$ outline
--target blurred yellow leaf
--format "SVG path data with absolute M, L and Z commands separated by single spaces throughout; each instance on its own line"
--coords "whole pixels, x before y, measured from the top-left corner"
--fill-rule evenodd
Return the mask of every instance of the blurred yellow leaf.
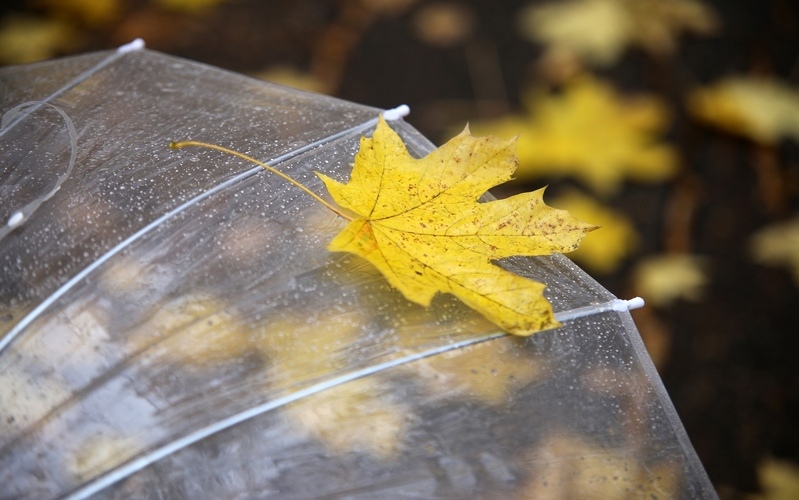
M 463 42 L 471 35 L 475 27 L 476 21 L 475 13 L 466 5 L 455 3 L 445 3 L 441 2 L 426 5 L 420 8 L 414 16 L 413 23 L 416 36 L 427 44 L 439 47 L 451 47 Z
M 155 4 L 169 10 L 191 13 L 201 13 L 224 2 L 225 0 L 152 0 Z
M 712 31 L 716 23 L 713 11 L 708 7 L 694 0 L 572 0 L 532 6 L 522 12 L 520 23 L 523 34 L 534 40 L 547 44 L 551 52 L 572 54 L 579 59 L 600 65 L 607 65 L 617 61 L 626 48 L 634 45 L 655 54 L 671 53 L 675 48 L 677 36 L 683 31 L 706 33 Z
M 785 83 L 774 79 L 750 77 L 731 77 L 712 86 L 695 90 L 688 97 L 688 107 L 692 114 L 700 119 L 730 132 L 742 135 L 765 144 L 773 144 L 783 138 L 791 138 L 799 142 L 799 91 Z
M 520 21 L 523 34 L 536 41 L 544 42 L 557 52 L 566 52 L 580 56 L 600 64 L 609 64 L 616 60 L 630 42 L 630 32 L 632 23 L 621 2 L 604 0 L 580 0 L 568 2 L 550 3 L 540 5 L 535 5 L 523 11 Z
M 68 17 L 75 18 L 91 26 L 99 26 L 113 21 L 118 18 L 121 12 L 121 5 L 120 0 L 39 0 L 36 2 L 46 8 L 48 12 L 52 13 L 60 17 Z
M 252 348 L 252 344 L 239 323 L 226 310 L 226 305 L 211 297 L 190 295 L 162 303 L 149 316 L 148 320 L 130 331 L 127 336 L 127 342 L 133 351 L 149 349 L 153 356 L 167 360 L 201 367 L 229 361 L 242 355 Z
M 630 446 L 604 448 L 582 437 L 562 431 L 543 438 L 541 443 L 529 453 L 525 461 L 536 471 L 526 483 L 519 497 L 539 500 L 560 499 L 618 499 L 675 498 L 679 496 L 678 491 L 680 472 L 672 462 L 661 464 L 649 462 L 643 453 Z
M 292 421 L 321 441 L 331 450 L 338 453 L 362 451 L 383 457 L 389 456 L 397 451 L 400 435 L 404 428 L 404 409 L 400 403 L 393 401 L 391 394 L 376 376 L 354 380 L 307 397 L 286 407 Z M 287 314 L 264 325 L 257 348 L 265 355 L 271 368 L 266 384 L 272 386 L 297 388 L 342 371 L 348 366 L 353 349 L 363 326 L 368 320 L 361 312 L 343 314 L 333 309 L 306 314 Z
M 789 461 L 772 458 L 768 458 L 759 465 L 758 470 L 758 475 L 762 489 L 762 495 L 753 496 L 753 498 L 760 498 L 766 500 L 793 500 L 799 498 L 799 465 Z
M 290 385 L 297 384 L 336 372 L 347 366 L 348 361 L 346 348 L 355 342 L 366 320 L 361 312 L 355 311 L 345 314 L 332 309 L 316 311 L 312 314 L 288 312 L 264 325 L 259 335 L 258 348 L 267 358 L 273 368 L 272 375 L 273 381 L 284 380 Z
M 581 244 L 580 248 L 568 256 L 590 270 L 600 274 L 608 274 L 616 270 L 623 260 L 629 256 L 638 244 L 638 233 L 626 216 L 613 210 L 592 198 L 576 191 L 570 191 L 552 200 L 552 205 L 568 210 L 576 216 L 600 226 L 599 230 L 592 232 Z
M 520 132 L 517 149 L 520 163 L 516 176 L 521 179 L 557 175 L 572 175 L 583 181 L 600 195 L 609 195 L 618 190 L 626 177 L 641 182 L 658 182 L 669 178 L 676 169 L 677 159 L 675 151 L 658 138 L 667 125 L 668 113 L 664 105 L 656 98 L 647 96 L 626 97 L 618 94 L 611 86 L 585 74 L 569 83 L 560 94 L 550 95 L 539 89 L 529 91 L 525 101 L 528 113 L 524 116 L 513 116 L 473 126 L 476 132 L 501 136 L 508 136 Z
M 304 72 L 290 66 L 274 66 L 252 75 L 257 78 L 281 85 L 317 93 L 329 93 L 331 89 L 322 81 L 309 72 Z
M 69 24 L 62 20 L 56 19 L 46 19 L 23 15 L 12 15 L 4 18 L 0 27 L 0 64 L 22 64 L 51 58 L 61 51 L 70 49 L 74 43 L 75 31 Z
M 382 384 L 381 385 L 374 376 L 355 380 L 307 397 L 286 407 L 292 421 L 321 441 L 334 453 L 366 452 L 378 457 L 387 458 L 399 451 L 400 439 L 405 428 L 407 408 L 395 401 L 390 389 Z
M 80 447 L 67 455 L 67 468 L 71 474 L 85 481 L 96 478 L 100 474 L 121 464 L 129 459 L 136 453 L 141 451 L 144 447 L 134 436 L 122 436 L 116 435 L 107 429 L 105 433 L 97 429 L 98 433 L 90 436 L 80 443 Z
M 3 423 L 3 430 L 6 435 L 17 435 L 34 427 L 53 410 L 73 396 L 73 392 L 61 382 L 53 377 L 39 376 L 16 369 L 5 368 L 0 377 L 0 419 Z
M 423 378 L 426 389 L 445 395 L 469 397 L 491 404 L 507 404 L 514 388 L 520 388 L 534 381 L 542 375 L 542 366 L 536 359 L 526 356 L 518 338 L 506 338 L 496 341 L 486 342 L 427 358 L 407 365 L 406 369 Z
M 755 261 L 763 265 L 787 267 L 793 275 L 795 283 L 799 286 L 799 217 L 789 221 L 775 224 L 762 228 L 750 238 L 750 249 Z
M 664 254 L 644 258 L 637 264 L 634 275 L 636 293 L 640 294 L 647 302 L 657 306 L 664 307 L 679 299 L 697 301 L 701 299 L 708 280 L 706 270 L 707 262 L 705 258 L 696 255 L 680 254 Z

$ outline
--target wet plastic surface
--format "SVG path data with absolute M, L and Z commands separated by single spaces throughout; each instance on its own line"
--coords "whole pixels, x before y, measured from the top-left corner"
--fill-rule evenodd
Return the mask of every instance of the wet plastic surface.
M 325 245 L 344 223 L 286 182 L 238 159 L 200 149 L 169 150 L 168 140 L 192 139 L 213 142 L 259 158 L 324 194 L 314 170 L 345 181 L 361 135 L 372 130 L 380 110 L 276 86 L 146 50 L 90 55 L 0 71 L 0 104 L 5 117 L 0 137 L 2 203 L 0 245 L 0 498 L 127 498 L 135 496 L 181 498 L 376 496 L 535 498 L 613 497 L 712 498 L 714 493 L 626 311 L 615 311 L 616 299 L 563 256 L 509 259 L 501 265 L 543 282 L 564 327 L 525 339 L 508 337 L 451 297 L 439 296 L 428 310 L 407 302 L 361 259 L 327 252 Z M 392 125 L 417 156 L 433 146 L 401 120 Z M 6 112 L 29 101 L 41 102 L 20 115 Z

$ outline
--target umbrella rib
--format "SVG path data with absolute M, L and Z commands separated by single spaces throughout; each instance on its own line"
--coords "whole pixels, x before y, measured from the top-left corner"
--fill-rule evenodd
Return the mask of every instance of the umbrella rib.
M 278 408 L 343 384 L 399 366 L 450 351 L 509 336 L 507 332 L 497 332 L 449 344 L 387 361 L 351 372 L 308 387 L 293 393 L 253 407 L 208 425 L 160 447 L 144 453 L 140 456 L 86 483 L 66 496 L 65 500 L 77 500 L 87 498 L 147 467 L 151 464 L 204 439 L 236 425 Z M 621 312 L 643 306 L 643 301 L 637 297 L 631 300 L 617 299 L 598 304 L 556 313 L 556 320 L 563 322 L 570 321 L 583 317 L 606 312 Z

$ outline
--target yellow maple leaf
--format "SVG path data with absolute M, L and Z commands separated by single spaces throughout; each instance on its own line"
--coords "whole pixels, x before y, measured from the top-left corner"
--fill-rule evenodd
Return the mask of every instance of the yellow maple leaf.
M 730 132 L 742 135 L 765 144 L 773 144 L 784 138 L 790 138 L 799 141 L 799 92 L 787 84 L 774 79 L 751 77 L 731 77 L 711 86 L 695 90 L 688 96 L 688 108 L 695 117 Z
M 350 222 L 328 245 L 328 250 L 353 253 L 368 260 L 411 302 L 427 307 L 438 292 L 450 293 L 509 333 L 526 336 L 541 330 L 559 326 L 550 304 L 543 295 L 545 285 L 506 271 L 492 262 L 509 256 L 534 256 L 575 250 L 588 232 L 596 228 L 577 219 L 564 211 L 551 208 L 543 202 L 543 189 L 496 201 L 478 203 L 478 199 L 490 188 L 510 179 L 519 162 L 514 152 L 516 139 L 504 140 L 495 137 L 473 137 L 468 129 L 422 159 L 413 159 L 397 133 L 392 130 L 381 116 L 372 138 L 362 137 L 350 180 L 346 185 L 317 172 L 339 208 L 329 203 L 300 183 L 276 169 L 247 155 L 221 146 L 195 141 L 169 142 L 172 149 L 195 146 L 212 148 L 253 162 L 296 186 L 320 203 Z
M 328 250 L 349 252 L 366 258 L 410 301 L 427 307 L 438 291 L 452 294 L 508 332 L 522 335 L 557 326 L 551 306 L 542 294 L 545 285 L 521 277 L 494 265 L 491 261 L 515 255 L 533 256 L 574 250 L 588 231 L 595 229 L 565 212 L 548 207 L 543 201 L 543 189 L 501 200 L 478 204 L 478 199 L 486 190 L 510 179 L 517 166 L 513 140 L 472 136 L 468 129 L 421 160 L 411 157 L 400 138 L 381 118 L 372 138 L 362 138 L 350 181 L 345 185 L 319 173 L 336 204 L 358 215 L 328 245 Z
M 707 34 L 715 28 L 716 22 L 712 9 L 694 0 L 574 0 L 533 6 L 522 12 L 520 23 L 523 34 L 536 41 L 549 45 L 549 52 L 545 57 L 555 54 L 562 58 L 565 54 L 599 65 L 608 65 L 616 62 L 626 49 L 631 46 L 640 47 L 654 54 L 670 53 L 675 49 L 677 35 L 684 30 Z
M 626 177 L 641 182 L 657 182 L 669 178 L 676 169 L 677 157 L 673 149 L 659 140 L 659 136 L 667 126 L 668 114 L 664 105 L 654 97 L 647 96 L 627 97 L 619 95 L 611 86 L 585 74 L 569 83 L 559 95 L 549 95 L 538 89 L 531 89 L 525 99 L 526 115 L 509 117 L 476 125 L 476 131 L 500 136 L 521 131 L 518 142 L 519 169 L 516 176 L 521 179 L 555 175 L 570 175 L 579 178 L 599 194 L 607 196 L 616 192 Z

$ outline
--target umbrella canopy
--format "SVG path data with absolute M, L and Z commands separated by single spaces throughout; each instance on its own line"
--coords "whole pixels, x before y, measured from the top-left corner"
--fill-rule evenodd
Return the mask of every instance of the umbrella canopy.
M 190 139 L 211 142 L 247 153 L 294 177 L 319 194 L 325 191 L 314 170 L 345 182 L 361 136 L 372 131 L 381 110 L 270 84 L 132 45 L 121 49 L 0 70 L 0 108 L 4 114 L 0 135 L 0 224 L 0 498 L 259 497 L 305 498 L 322 496 L 517 497 L 645 496 L 699 498 L 715 495 L 639 337 L 626 306 L 563 256 L 503 259 L 503 267 L 543 282 L 563 327 L 524 339 L 508 336 L 451 297 L 439 295 L 429 309 L 409 303 L 363 260 L 324 249 L 344 223 L 295 187 L 259 168 L 213 150 L 169 150 L 168 141 Z M 414 155 L 423 156 L 434 146 L 396 116 L 391 123 Z

